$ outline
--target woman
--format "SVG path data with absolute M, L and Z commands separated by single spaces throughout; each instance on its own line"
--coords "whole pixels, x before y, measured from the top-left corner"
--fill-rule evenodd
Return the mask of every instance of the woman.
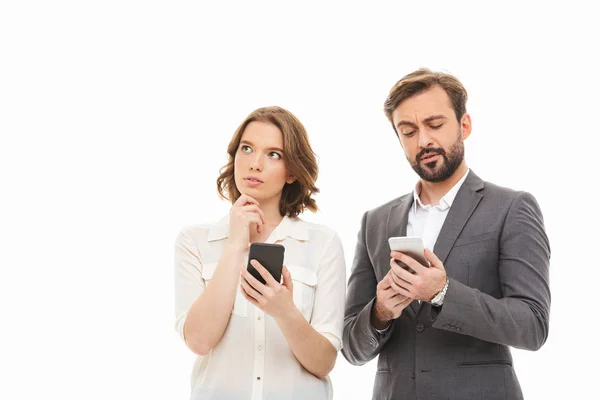
M 270 400 L 293 399 L 332 399 L 332 390 L 328 375 L 335 363 L 337 353 L 341 348 L 345 290 L 345 265 L 342 245 L 336 233 L 325 227 L 303 221 L 297 216 L 305 209 L 316 211 L 317 207 L 312 195 L 319 190 L 314 186 L 319 170 L 304 127 L 292 113 L 279 107 L 265 107 L 252 112 L 237 129 L 228 147 L 229 161 L 221 170 L 217 183 L 219 195 L 233 203 L 229 214 L 214 224 L 193 226 L 183 229 L 176 239 L 175 265 L 176 329 L 190 349 L 198 355 L 192 374 L 192 399 L 261 399 Z M 275 281 L 260 264 L 253 260 L 253 265 L 266 280 L 264 285 L 246 271 L 249 244 L 254 242 L 277 243 L 286 247 L 281 283 Z

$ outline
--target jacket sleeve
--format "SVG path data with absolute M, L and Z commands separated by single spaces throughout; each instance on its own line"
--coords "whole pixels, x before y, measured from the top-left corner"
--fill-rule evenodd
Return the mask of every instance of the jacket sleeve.
M 368 213 L 364 213 L 362 220 L 351 272 L 348 283 L 345 311 L 342 354 L 352 365 L 361 365 L 377 356 L 389 339 L 394 328 L 394 323 L 382 334 L 378 333 L 372 324 L 370 318 L 376 295 L 377 279 L 366 246 L 367 223 Z
M 433 327 L 471 336 L 482 340 L 528 350 L 537 350 L 544 344 L 548 336 L 550 304 L 549 272 L 550 250 L 549 241 L 544 228 L 542 213 L 534 197 L 529 193 L 521 192 L 513 201 L 507 214 L 500 237 L 500 248 L 498 262 L 498 272 L 503 296 L 499 299 L 451 279 L 448 288 L 443 305 L 433 320 Z

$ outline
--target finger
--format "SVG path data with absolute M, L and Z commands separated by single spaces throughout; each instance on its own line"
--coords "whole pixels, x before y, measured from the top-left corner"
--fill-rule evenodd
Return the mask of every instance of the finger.
M 252 212 L 258 214 L 262 213 L 261 212 L 260 207 L 255 204 L 247 204 L 238 208 L 242 212 Z
M 414 301 L 414 299 L 408 297 L 404 298 L 392 307 L 395 309 L 399 308 L 403 308 L 405 307 L 413 301 Z
M 249 212 L 256 213 L 259 217 L 263 224 L 265 224 L 266 220 L 264 212 L 262 211 L 258 205 L 254 204 L 248 204 L 241 207 L 240 206 L 240 211 L 247 213 Z
M 263 227 L 265 224 L 266 226 L 266 218 L 263 211 L 259 208 L 257 206 L 257 212 L 259 217 L 260 217 L 261 222 L 262 223 L 257 225 L 257 229 L 258 233 L 262 233 Z
M 249 284 L 246 279 L 240 279 L 240 284 L 244 292 L 251 297 L 257 301 L 263 296 Z
M 247 293 L 243 287 L 241 291 L 245 299 L 252 304 L 258 307 L 260 307 L 260 306 L 257 300 L 252 297 Z
M 251 215 L 246 215 L 244 216 L 249 224 L 248 227 L 250 229 L 256 229 L 257 233 L 262 233 L 262 229 L 263 225 L 262 222 L 259 217 L 253 214 Z
M 377 288 L 379 290 L 385 290 L 390 287 L 389 280 L 389 273 L 378 283 Z
M 380 296 L 382 300 L 386 300 L 391 299 L 397 296 L 401 296 L 390 286 L 388 288 L 380 292 L 378 296 Z
M 245 194 L 247 201 L 248 202 L 253 203 L 257 205 L 260 205 L 259 201 L 249 195 Z
M 417 279 L 416 275 L 408 271 L 396 264 L 396 261 L 392 260 L 391 265 L 392 268 L 389 280 L 393 281 L 398 284 L 405 287 L 412 286 Z
M 262 283 L 255 278 L 247 269 L 243 269 L 241 273 L 242 273 L 242 276 L 255 290 L 264 295 L 266 291 L 267 287 Z
M 286 267 L 285 264 L 282 268 L 282 284 L 292 291 L 293 287 L 293 284 L 291 275 L 289 271 Z
M 274 285 L 279 285 L 279 283 L 275 281 L 275 280 L 268 270 L 261 265 L 257 260 L 253 259 L 252 261 L 251 259 L 251 265 L 256 269 L 266 282 L 266 286 L 271 287 L 277 287 Z
M 266 218 L 264 213 L 262 209 L 258 208 L 258 212 L 262 221 L 263 224 L 266 224 Z
M 402 301 L 407 298 L 407 297 L 394 291 L 393 287 L 388 290 L 390 291 L 394 294 L 390 296 L 390 299 L 393 299 L 394 302 L 398 302 Z
M 263 223 L 258 214 L 251 212 L 247 212 L 249 213 L 244 213 L 244 218 L 246 218 L 246 220 L 252 224 L 254 224 L 258 227 L 261 227 L 262 229 Z
M 417 261 L 415 260 L 411 257 L 403 253 L 396 251 L 392 251 L 390 254 L 392 258 L 402 262 L 412 269 L 417 273 L 423 272 L 425 270 L 426 266 L 424 266 Z
M 398 278 L 399 278 L 408 283 L 412 284 L 415 278 L 414 274 L 408 271 L 397 263 L 396 259 L 391 258 L 390 262 L 390 266 L 391 270 L 390 279 L 394 279 L 398 284 Z
M 425 249 L 425 256 L 430 263 L 433 267 L 441 270 L 445 270 L 444 266 L 440 259 L 431 251 L 429 249 Z
M 259 229 L 262 230 L 262 226 L 260 225 L 265 225 L 266 223 L 266 218 L 263 211 L 256 205 L 254 204 L 248 204 L 244 206 L 239 208 L 240 212 L 245 213 L 243 214 L 247 216 L 251 214 L 257 216 L 260 221 L 261 222 L 255 222 L 259 225 Z
M 406 288 L 397 284 L 394 280 L 390 280 L 391 285 L 395 292 L 404 296 L 408 297 L 412 297 L 412 295 L 410 291 Z
M 233 206 L 235 207 L 239 207 L 243 206 L 248 203 L 256 204 L 258 207 L 259 203 L 260 202 L 247 195 L 243 194 L 234 202 Z

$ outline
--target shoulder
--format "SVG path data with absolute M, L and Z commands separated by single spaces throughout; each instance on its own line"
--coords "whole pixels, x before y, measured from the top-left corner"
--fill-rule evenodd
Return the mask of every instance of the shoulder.
M 484 198 L 496 203 L 505 204 L 510 207 L 523 202 L 526 203 L 533 203 L 538 204 L 533 194 L 526 191 L 513 189 L 508 187 L 502 186 L 486 181 L 484 183 L 484 188 L 481 192 Z
M 338 240 L 339 242 L 339 237 L 337 232 L 333 229 L 325 225 L 306 221 L 299 217 L 291 219 L 292 222 L 303 229 L 308 237 L 309 240 L 313 240 L 323 242 L 330 242 Z
M 207 241 L 210 235 L 225 233 L 228 229 L 228 220 L 227 216 L 215 221 L 205 223 L 191 224 L 183 227 L 179 232 L 176 239 L 179 241 L 183 240 L 196 243 L 205 242 Z
M 534 195 L 529 192 L 523 190 L 519 190 L 499 185 L 486 181 L 482 181 L 481 189 L 478 193 L 482 196 L 478 209 L 489 219 L 492 214 L 508 223 L 518 221 L 531 221 L 532 218 L 541 222 L 543 218 L 539 204 Z
M 390 212 L 401 204 L 405 202 L 413 202 L 413 193 L 411 192 L 404 195 L 389 201 L 376 207 L 366 211 L 363 216 L 363 219 L 372 219 L 379 220 L 383 218 L 387 218 Z
M 207 235 L 211 228 L 211 224 L 194 224 L 185 226 L 179 231 L 178 235 L 189 239 L 202 237 Z
M 528 192 L 499 185 L 482 179 L 471 170 L 465 181 L 461 190 L 471 191 L 476 192 L 481 195 L 485 205 L 486 204 L 501 208 L 511 207 L 516 199 L 518 204 L 522 200 L 528 202 L 535 202 L 534 196 Z

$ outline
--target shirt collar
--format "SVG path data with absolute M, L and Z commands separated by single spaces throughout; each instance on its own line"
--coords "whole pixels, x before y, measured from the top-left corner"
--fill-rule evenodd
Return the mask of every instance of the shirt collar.
M 228 238 L 229 228 L 229 215 L 226 215 L 219 220 L 211 226 L 208 235 L 208 242 L 213 241 L 220 240 Z
M 288 237 L 301 241 L 309 241 L 309 235 L 307 223 L 299 218 L 290 218 L 285 216 L 277 227 L 276 227 L 271 235 L 274 241 L 282 240 Z M 208 235 L 208 241 L 215 241 L 228 238 L 229 232 L 229 215 L 226 215 L 214 224 L 210 229 Z
M 466 179 L 467 176 L 471 169 L 467 169 L 467 171 L 459 181 L 441 198 L 438 205 L 432 207 L 438 207 L 442 212 L 450 208 L 460 188 Z M 424 205 L 420 199 L 419 194 L 421 190 L 421 180 L 416 185 L 413 191 L 413 196 L 414 200 L 413 205 L 413 212 L 417 212 L 417 207 L 420 207 L 424 209 L 428 209 L 433 206 L 428 205 Z

